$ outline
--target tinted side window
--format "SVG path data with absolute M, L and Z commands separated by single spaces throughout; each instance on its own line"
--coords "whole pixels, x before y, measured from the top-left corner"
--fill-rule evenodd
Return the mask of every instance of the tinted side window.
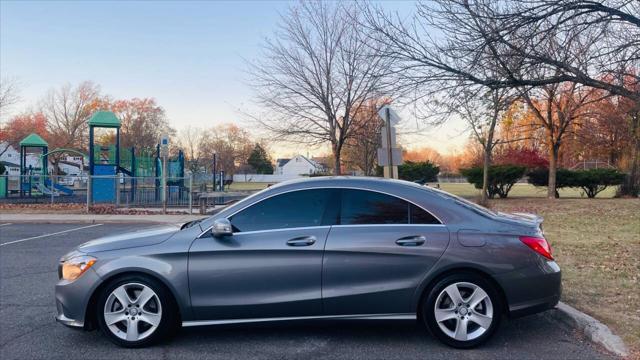
M 380 193 L 361 190 L 349 190 L 345 189 L 342 193 L 342 200 L 340 224 L 408 224 L 409 215 L 408 210 L 408 203 L 395 197 Z
M 440 222 L 432 215 L 421 208 L 413 204 L 409 204 L 410 220 L 410 224 L 440 224 Z
M 304 190 L 281 194 L 261 201 L 243 210 L 229 218 L 235 232 L 240 232 L 275 229 L 316 226 L 323 225 L 323 218 L 329 202 L 337 196 L 330 196 L 335 190 L 327 189 L 318 189 L 316 190 Z

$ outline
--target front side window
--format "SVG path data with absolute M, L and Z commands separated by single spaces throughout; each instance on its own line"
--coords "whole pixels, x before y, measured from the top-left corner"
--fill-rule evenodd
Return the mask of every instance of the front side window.
M 326 225 L 323 221 L 329 203 L 337 198 L 334 194 L 336 190 L 328 189 L 313 189 L 311 190 L 301 190 L 277 195 L 254 204 L 234 215 L 229 218 L 235 232 L 241 232 L 316 226 Z
M 347 189 L 342 191 L 342 202 L 340 216 L 340 224 L 344 225 L 363 224 L 438 224 L 440 223 L 434 216 L 415 205 L 393 196 L 381 193 L 363 190 L 357 190 Z

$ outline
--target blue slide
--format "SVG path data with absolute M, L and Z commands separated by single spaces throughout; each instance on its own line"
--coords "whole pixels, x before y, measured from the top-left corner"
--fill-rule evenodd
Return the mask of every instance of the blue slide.
M 69 188 L 59 184 L 54 184 L 54 189 L 61 193 L 62 193 L 65 195 L 73 195 L 73 190 Z M 49 188 L 51 188 L 51 183 L 50 179 L 45 179 L 45 186 Z

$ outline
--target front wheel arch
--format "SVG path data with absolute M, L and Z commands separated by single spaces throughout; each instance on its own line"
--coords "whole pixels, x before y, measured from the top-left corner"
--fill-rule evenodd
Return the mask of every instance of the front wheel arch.
M 114 274 L 102 280 L 100 284 L 95 288 L 87 304 L 85 311 L 85 315 L 84 330 L 94 330 L 98 328 L 96 307 L 99 295 L 106 286 L 116 279 L 127 276 L 135 275 L 152 278 L 162 285 L 170 296 L 177 313 L 178 324 L 181 324 L 182 315 L 175 295 L 171 288 L 165 284 L 165 282 L 157 275 L 142 271 L 128 271 Z

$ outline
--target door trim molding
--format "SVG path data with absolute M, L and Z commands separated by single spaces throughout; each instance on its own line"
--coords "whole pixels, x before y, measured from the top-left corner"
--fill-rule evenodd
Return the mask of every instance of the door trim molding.
M 308 316 L 290 317 L 255 318 L 239 319 L 208 320 L 188 321 L 183 321 L 181 326 L 188 327 L 230 324 L 251 323 L 268 322 L 287 321 L 310 320 L 326 319 L 359 320 L 415 320 L 418 316 L 414 313 L 396 313 L 394 314 L 361 314 L 339 315 Z

